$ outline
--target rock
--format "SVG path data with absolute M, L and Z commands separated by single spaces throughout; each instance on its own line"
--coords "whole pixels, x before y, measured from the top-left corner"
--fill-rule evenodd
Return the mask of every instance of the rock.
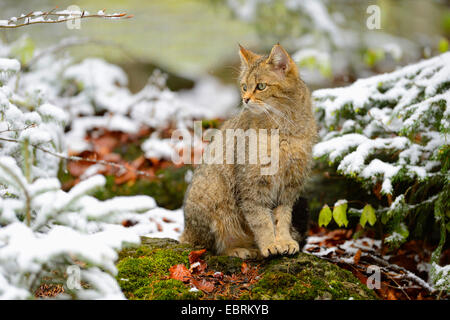
M 140 247 L 124 249 L 119 254 L 117 279 L 127 299 L 258 299 L 292 299 L 296 300 L 333 299 L 376 299 L 376 295 L 349 272 L 329 262 L 305 253 L 299 253 L 293 256 L 281 256 L 263 260 L 253 261 L 246 261 L 248 267 L 258 267 L 259 280 L 248 285 L 240 283 L 229 286 L 225 293 L 207 292 L 192 290 L 190 285 L 179 280 L 169 279 L 169 268 L 177 264 L 183 264 L 189 269 L 189 252 L 200 249 L 183 244 L 171 239 L 164 239 L 143 237 Z M 211 255 L 207 252 L 202 258 L 206 261 L 209 271 L 220 272 L 225 275 L 241 275 L 242 260 L 238 258 Z

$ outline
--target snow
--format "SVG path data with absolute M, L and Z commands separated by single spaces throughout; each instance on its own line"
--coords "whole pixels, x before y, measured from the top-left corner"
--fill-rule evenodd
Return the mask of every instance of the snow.
M 435 281 L 435 286 L 443 290 L 448 290 L 448 289 L 450 285 L 450 265 L 443 266 L 443 267 L 438 265 L 434 263 L 433 262 L 432 267 L 434 270 L 435 276 L 436 274 L 435 279 L 431 279 Z
M 179 239 L 184 227 L 183 211 L 159 208 L 153 198 L 146 196 L 116 197 L 103 202 L 89 195 L 105 185 L 105 177 L 97 174 L 102 165 L 92 166 L 70 191 L 63 191 L 57 177 L 61 159 L 53 154 L 66 158 L 67 154 L 91 150 L 85 139 L 87 132 L 98 128 L 134 134 L 146 125 L 154 132 L 142 145 L 143 151 L 151 158 L 171 158 L 174 146 L 170 139 L 162 139 L 162 132 L 169 126 L 191 130 L 195 119 L 225 117 L 234 109 L 239 99 L 235 86 L 224 85 L 209 77 L 197 80 L 194 89 L 174 92 L 165 87 L 167 76 L 157 71 L 150 77 L 149 82 L 140 92 L 132 94 L 127 87 L 128 79 L 123 69 L 99 59 L 89 58 L 75 64 L 70 57 L 57 58 L 52 54 L 56 47 L 37 51 L 28 70 L 21 72 L 19 81 L 12 76 L 20 70 L 20 63 L 16 60 L 1 58 L 0 109 L 0 138 L 29 142 L 28 153 L 33 160 L 28 169 L 22 165 L 25 146 L 20 143 L 0 141 L 0 224 L 0 298 L 26 299 L 33 296 L 37 276 L 51 276 L 52 270 L 64 273 L 69 265 L 81 262 L 81 279 L 91 286 L 75 292 L 77 298 L 123 299 L 123 295 L 115 279 L 117 252 L 126 245 L 137 244 L 141 235 Z M 9 49 L 0 44 L 0 54 L 8 54 Z M 131 222 L 128 228 L 121 224 L 127 220 Z M 33 105 L 33 111 L 26 108 L 21 105 Z M 58 45 L 62 46 L 72 42 L 67 40 Z
M 14 59 L 0 58 L 0 71 L 11 71 L 18 72 L 20 69 L 20 63 L 18 60 Z
M 145 152 L 145 156 L 148 158 L 164 159 L 169 160 L 173 159 L 175 153 L 175 149 L 172 143 L 171 139 L 159 139 L 158 137 L 152 136 L 143 143 L 141 147 Z
M 436 57 L 407 66 L 392 72 L 358 80 L 348 87 L 318 90 L 313 92 L 314 103 L 321 141 L 313 147 L 313 156 L 319 160 L 328 161 L 329 166 L 334 166 L 339 174 L 346 175 L 360 182 L 364 188 L 372 192 L 381 184 L 381 195 L 387 195 L 388 202 L 393 201 L 389 206 L 380 206 L 376 209 L 378 217 L 382 215 L 389 223 L 390 235 L 385 238 L 386 244 L 397 246 L 406 241 L 409 235 L 408 227 L 402 222 L 405 215 L 422 206 L 428 205 L 437 206 L 436 201 L 443 193 L 427 195 L 428 199 L 411 201 L 410 197 L 406 197 L 409 190 L 400 190 L 398 182 L 407 179 L 411 186 L 436 177 L 445 183 L 442 168 L 441 152 L 449 140 L 450 92 L 447 87 L 450 82 L 450 53 L 447 52 Z M 443 272 L 430 281 L 431 286 L 411 273 L 405 273 L 426 288 L 449 286 L 448 274 Z M 430 274 L 434 275 L 433 270 L 440 270 L 439 266 L 431 269 Z M 342 246 L 349 251 L 355 251 L 345 245 Z M 441 219 L 439 215 L 435 215 L 435 219 Z M 325 256 L 331 252 L 324 251 Z
M 11 76 L 19 71 L 20 71 L 21 66 L 19 61 L 15 59 L 11 59 L 1 58 L 0 56 L 0 83 L 8 81 Z M 0 24 L 1 26 L 1 22 L 0 20 Z
M 344 41 L 339 29 L 330 16 L 326 7 L 322 1 L 312 0 L 305 0 L 301 1 L 291 0 L 286 1 L 286 6 L 291 9 L 299 9 L 307 14 L 313 21 L 315 28 L 323 31 L 329 35 L 333 42 L 338 46 L 345 45 Z
M 40 106 L 39 106 L 38 110 L 39 114 L 43 116 L 43 117 L 52 118 L 62 123 L 66 123 L 68 120 L 68 116 L 66 112 L 60 108 L 48 103 L 45 103 Z
M 435 126 L 445 126 L 448 117 L 436 118 L 439 123 L 425 127 L 423 119 L 430 112 L 440 112 L 436 104 L 446 102 L 445 114 L 449 113 L 450 91 L 436 93 L 442 84 L 450 82 L 450 53 L 446 53 L 434 58 L 411 65 L 390 73 L 359 80 L 347 87 L 341 88 L 316 90 L 313 95 L 319 121 L 323 126 L 320 131 L 322 141 L 315 145 L 313 152 L 315 158 L 327 158 L 332 163 L 338 163 L 338 171 L 346 175 L 357 176 L 372 182 L 375 176 L 382 180 L 382 193 L 393 194 L 392 181 L 402 168 L 406 169 L 406 174 L 422 180 L 434 175 L 435 162 L 433 158 L 436 152 L 448 139 L 448 135 L 437 131 Z M 376 159 L 368 160 L 378 152 L 398 152 L 398 158 L 391 161 Z M 419 132 L 426 144 L 409 138 L 405 134 Z M 352 120 L 341 116 L 343 112 L 353 112 Z M 389 104 L 383 108 L 377 105 Z

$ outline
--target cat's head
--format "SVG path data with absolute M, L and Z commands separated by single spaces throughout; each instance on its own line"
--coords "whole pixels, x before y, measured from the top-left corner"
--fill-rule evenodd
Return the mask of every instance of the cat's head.
M 273 47 L 269 56 L 263 56 L 252 52 L 239 45 L 239 52 L 241 59 L 241 71 L 239 81 L 242 99 L 244 106 L 256 112 L 261 108 L 268 105 L 272 107 L 279 108 L 288 105 L 292 105 L 298 99 L 302 89 L 306 88 L 300 79 L 298 69 L 295 63 L 286 51 L 281 45 L 278 44 Z

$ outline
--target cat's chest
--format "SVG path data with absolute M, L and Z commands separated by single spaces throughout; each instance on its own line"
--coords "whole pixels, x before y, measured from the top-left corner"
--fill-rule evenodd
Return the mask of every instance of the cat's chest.
M 291 162 L 280 162 L 277 172 L 271 175 L 260 176 L 259 181 L 261 185 L 265 186 L 268 194 L 272 201 L 279 202 L 279 200 L 285 196 L 289 196 L 288 193 L 297 192 L 301 183 L 301 178 L 294 162 L 290 161 Z

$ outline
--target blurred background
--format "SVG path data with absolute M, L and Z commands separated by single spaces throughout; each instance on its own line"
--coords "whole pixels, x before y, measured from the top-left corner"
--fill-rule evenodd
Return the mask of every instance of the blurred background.
M 84 44 L 67 48 L 75 58 L 80 60 L 87 56 L 98 56 L 124 68 L 130 79 L 130 88 L 134 93 L 143 87 L 155 66 L 181 78 L 171 78 L 168 85 L 175 89 L 188 87 L 193 84 L 185 79 L 197 79 L 205 75 L 212 75 L 224 82 L 234 82 L 239 64 L 237 49 L 238 43 L 260 53 L 266 53 L 274 43 L 279 42 L 289 50 L 301 68 L 303 77 L 312 88 L 339 86 L 376 73 L 391 71 L 397 67 L 431 56 L 447 50 L 450 31 L 450 2 L 445 0 L 413 0 L 345 1 L 245 0 L 188 0 L 140 1 L 136 0 L 90 1 L 48 1 L 2 0 L 0 4 L 0 20 L 37 10 L 47 11 L 57 6 L 62 11 L 73 4 L 92 13 L 105 8 L 107 13 L 124 12 L 135 16 L 125 21 L 118 20 L 86 19 L 81 22 L 81 29 L 70 30 L 63 25 L 38 25 L 10 30 L 0 30 L 0 38 L 4 41 L 11 41 L 27 34 L 33 39 L 36 47 L 45 48 L 69 37 L 78 37 L 87 40 Z M 373 4 L 379 5 L 381 29 L 370 30 L 366 23 L 371 14 L 366 9 Z

